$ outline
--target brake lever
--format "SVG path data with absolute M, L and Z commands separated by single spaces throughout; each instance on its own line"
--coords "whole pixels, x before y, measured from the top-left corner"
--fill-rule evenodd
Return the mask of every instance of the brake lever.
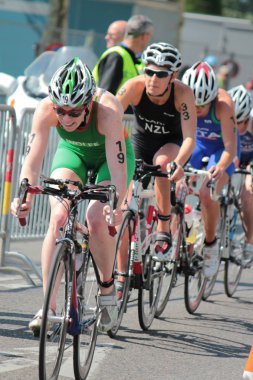
M 19 216 L 19 212 L 20 214 L 22 203 L 23 205 L 26 201 L 29 184 L 29 182 L 27 178 L 24 178 L 21 182 L 18 193 L 18 197 L 20 200 L 20 205 L 17 214 L 17 216 Z M 26 218 L 20 218 L 18 217 L 20 225 L 23 226 L 27 225 L 26 224 Z

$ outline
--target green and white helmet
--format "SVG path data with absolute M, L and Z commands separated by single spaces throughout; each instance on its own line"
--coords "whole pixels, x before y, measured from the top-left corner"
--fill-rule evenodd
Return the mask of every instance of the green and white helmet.
M 48 87 L 49 91 L 49 96 L 52 102 L 60 106 L 78 107 L 82 105 L 90 102 L 92 98 L 96 88 L 93 76 L 88 67 L 77 57 L 75 57 L 57 70 L 53 76 Z

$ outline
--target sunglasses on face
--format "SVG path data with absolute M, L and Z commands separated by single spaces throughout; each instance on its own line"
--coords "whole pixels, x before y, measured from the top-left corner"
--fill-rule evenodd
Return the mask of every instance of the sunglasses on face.
M 54 110 L 58 116 L 63 116 L 67 115 L 74 118 L 80 117 L 83 112 L 87 107 L 87 106 L 75 110 L 73 109 L 67 111 L 62 108 L 58 107 L 53 107 Z
M 200 105 L 196 106 L 197 109 L 201 109 L 206 107 L 208 105 L 206 104 L 204 105 Z
M 172 74 L 172 72 L 165 70 L 154 70 L 146 67 L 144 70 L 144 72 L 147 76 L 152 77 L 154 75 L 155 75 L 160 79 L 165 78 Z
M 249 117 L 239 122 L 237 122 L 238 125 L 243 124 L 247 124 L 249 120 Z

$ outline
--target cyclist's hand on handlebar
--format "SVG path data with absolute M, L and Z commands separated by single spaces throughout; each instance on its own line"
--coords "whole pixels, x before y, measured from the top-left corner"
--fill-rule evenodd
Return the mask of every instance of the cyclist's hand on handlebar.
M 178 181 L 183 178 L 184 174 L 184 170 L 182 166 L 173 162 L 168 164 L 167 165 L 167 170 L 170 174 L 173 169 L 173 165 L 177 165 L 176 166 L 174 170 L 174 174 L 173 172 L 171 176 L 169 179 L 171 181 Z
M 113 225 L 116 226 L 120 225 L 122 221 L 122 212 L 121 208 L 117 208 L 113 210 L 113 218 L 114 222 Z M 110 207 L 109 205 L 105 205 L 103 209 L 103 214 L 108 225 L 110 224 Z
M 209 171 L 211 174 L 211 178 L 212 178 L 216 181 L 217 181 L 221 178 L 225 171 L 225 168 L 218 165 L 214 165 L 210 167 Z
M 31 202 L 27 200 L 21 206 L 20 202 L 20 198 L 14 198 L 11 204 L 11 212 L 14 217 L 22 218 L 26 218 L 29 213 L 31 209 Z

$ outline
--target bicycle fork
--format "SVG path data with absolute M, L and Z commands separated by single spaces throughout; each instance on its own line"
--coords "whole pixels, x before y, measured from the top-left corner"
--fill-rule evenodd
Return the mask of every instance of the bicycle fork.
M 141 239 L 140 224 L 140 219 L 139 214 L 136 214 L 135 221 L 132 233 L 131 239 L 130 262 L 130 275 L 133 280 L 133 288 L 139 289 L 142 284 L 144 280 L 143 265 L 143 260 L 149 249 L 149 259 L 151 259 L 151 254 L 150 252 L 152 240 L 152 224 L 157 218 L 157 213 L 155 209 L 154 205 L 149 205 L 147 214 L 145 222 L 146 226 L 145 227 L 145 236 L 142 242 Z

